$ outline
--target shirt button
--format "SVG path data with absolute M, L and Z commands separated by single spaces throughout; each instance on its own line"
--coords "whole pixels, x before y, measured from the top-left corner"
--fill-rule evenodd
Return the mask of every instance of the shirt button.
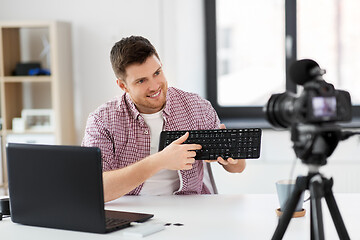
M 149 133 L 147 129 L 146 131 L 145 129 L 144 134 L 148 134 Z

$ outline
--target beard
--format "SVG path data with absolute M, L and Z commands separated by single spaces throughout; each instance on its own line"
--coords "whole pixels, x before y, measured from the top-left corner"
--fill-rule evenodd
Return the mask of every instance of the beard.
M 159 95 L 154 98 L 148 96 L 151 96 L 157 93 L 156 92 L 148 94 L 143 97 L 135 98 L 137 99 L 132 98 L 132 99 L 140 113 L 150 114 L 155 113 L 161 110 L 164 106 L 166 102 L 167 86 L 162 86 L 159 91 L 160 91 Z

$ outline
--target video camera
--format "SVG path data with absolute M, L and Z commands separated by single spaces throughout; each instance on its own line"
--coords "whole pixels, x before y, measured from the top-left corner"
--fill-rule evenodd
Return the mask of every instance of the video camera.
M 289 70 L 290 78 L 298 85 L 302 85 L 304 89 L 298 98 L 294 93 L 286 92 L 279 94 L 273 94 L 270 98 L 265 108 L 267 119 L 274 127 L 288 128 L 292 124 L 296 123 L 311 124 L 315 124 L 341 122 L 349 122 L 352 118 L 352 107 L 350 94 L 346 91 L 340 90 L 336 90 L 332 84 L 326 82 L 322 77 L 325 73 L 325 70 L 321 69 L 315 61 L 308 59 L 303 59 L 292 64 Z
M 334 124 L 337 122 L 347 122 L 352 120 L 352 107 L 350 94 L 346 91 L 340 90 L 336 90 L 332 84 L 326 82 L 322 77 L 325 73 L 314 60 L 307 59 L 296 61 L 289 69 L 290 78 L 298 85 L 302 85 L 304 89 L 298 98 L 294 93 L 288 92 L 277 94 L 273 94 L 270 98 L 264 109 L 266 113 L 267 120 L 275 127 L 286 128 L 291 128 L 291 139 L 294 143 L 293 147 L 297 157 L 301 159 L 304 163 L 319 166 L 325 165 L 329 156 L 333 153 L 339 141 L 344 140 L 355 133 L 349 132 L 343 132 L 340 126 Z
M 325 73 L 314 60 L 306 59 L 295 62 L 289 69 L 289 74 L 292 80 L 298 85 L 303 85 L 303 90 L 298 98 L 292 93 L 288 92 L 272 95 L 269 100 L 264 109 L 268 120 L 274 127 L 291 128 L 291 139 L 293 142 L 293 148 L 298 158 L 309 167 L 309 172 L 307 176 L 297 176 L 296 185 L 291 196 L 286 205 L 278 225 L 272 238 L 273 240 L 282 239 L 302 193 L 306 190 L 310 190 L 311 232 L 311 239 L 324 239 L 324 234 L 321 205 L 321 198 L 325 197 L 326 201 L 340 239 L 350 239 L 336 203 L 332 190 L 333 183 L 333 179 L 328 179 L 319 173 L 319 168 L 327 163 L 327 158 L 332 154 L 339 142 L 348 138 L 360 132 L 342 131 L 341 127 L 334 123 L 351 121 L 352 117 L 352 107 L 350 94 L 346 91 L 340 90 L 336 90 L 332 84 L 326 82 L 322 77 Z

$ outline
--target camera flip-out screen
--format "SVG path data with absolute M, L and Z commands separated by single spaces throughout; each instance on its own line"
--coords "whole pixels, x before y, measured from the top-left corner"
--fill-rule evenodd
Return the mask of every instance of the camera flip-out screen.
M 314 117 L 336 117 L 337 114 L 336 97 L 313 97 L 312 100 L 312 104 Z

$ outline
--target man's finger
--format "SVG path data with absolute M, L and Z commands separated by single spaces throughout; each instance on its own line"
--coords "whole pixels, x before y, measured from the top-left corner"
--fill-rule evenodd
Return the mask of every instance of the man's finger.
M 218 157 L 217 160 L 220 164 L 224 165 L 228 165 L 229 163 L 221 157 Z
M 222 129 L 226 129 L 226 128 L 225 124 L 220 124 L 219 128 Z
M 187 157 L 190 158 L 194 158 L 196 156 L 196 152 L 194 151 L 188 151 L 188 153 Z
M 198 150 L 202 148 L 202 146 L 198 144 L 185 144 L 184 147 L 189 151 L 194 150 Z
M 188 158 L 187 160 L 187 164 L 194 164 L 196 160 L 194 159 L 196 158 Z
M 227 162 L 230 164 L 237 164 L 238 162 L 238 160 L 237 159 L 229 158 L 228 157 Z
M 186 132 L 184 135 L 174 141 L 173 142 L 173 143 L 180 144 L 181 144 L 186 141 L 189 135 L 189 132 Z
M 186 164 L 183 169 L 184 170 L 191 170 L 193 166 L 192 164 Z

